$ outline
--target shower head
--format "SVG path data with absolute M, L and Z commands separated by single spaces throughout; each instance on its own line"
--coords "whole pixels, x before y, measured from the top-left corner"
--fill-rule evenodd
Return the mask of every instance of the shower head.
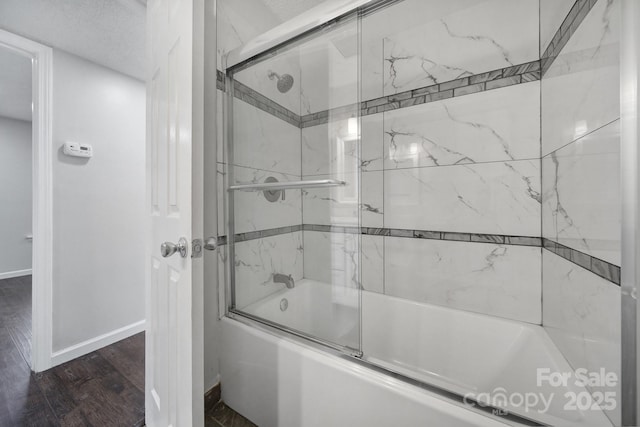
M 290 74 L 285 74 L 281 76 L 276 73 L 272 71 L 269 71 L 268 74 L 269 79 L 273 80 L 275 77 L 277 80 L 277 88 L 281 93 L 285 93 L 289 91 L 292 87 L 294 83 L 294 79 Z

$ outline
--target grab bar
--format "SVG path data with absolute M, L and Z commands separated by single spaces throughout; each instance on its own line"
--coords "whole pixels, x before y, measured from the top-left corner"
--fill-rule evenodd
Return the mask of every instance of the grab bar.
M 253 184 L 246 184 L 230 186 L 227 191 L 255 191 L 276 190 L 295 189 L 314 188 L 333 187 L 346 185 L 345 181 L 327 179 L 325 180 L 312 180 L 302 181 L 280 182 L 273 182 Z

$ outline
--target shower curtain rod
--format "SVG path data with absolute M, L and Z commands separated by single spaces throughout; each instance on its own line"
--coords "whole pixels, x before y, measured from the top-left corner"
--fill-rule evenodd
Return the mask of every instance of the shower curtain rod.
M 370 3 L 375 3 L 380 0 L 329 0 L 299 15 L 295 18 L 285 22 L 257 37 L 251 40 L 244 45 L 233 50 L 227 55 L 225 70 L 232 68 L 271 49 L 303 34 L 313 30 L 344 15 Z

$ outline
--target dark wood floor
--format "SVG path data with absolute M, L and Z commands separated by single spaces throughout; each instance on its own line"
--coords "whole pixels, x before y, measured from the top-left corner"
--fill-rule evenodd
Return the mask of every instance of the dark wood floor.
M 0 280 L 0 427 L 34 426 L 139 426 L 144 424 L 144 332 L 39 374 L 32 373 L 30 369 L 31 309 L 31 276 Z M 208 408 L 205 417 L 207 427 L 255 427 L 253 424 L 220 401 Z
M 144 424 L 144 334 L 139 334 L 39 374 L 32 373 L 30 369 L 31 311 L 31 276 L 0 280 L 0 426 L 135 426 Z

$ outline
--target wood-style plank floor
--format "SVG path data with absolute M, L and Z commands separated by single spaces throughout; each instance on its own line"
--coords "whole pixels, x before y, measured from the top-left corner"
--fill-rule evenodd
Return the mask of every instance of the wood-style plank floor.
M 30 369 L 31 313 L 31 276 L 0 280 L 0 426 L 135 426 L 144 424 L 144 333 L 139 334 L 39 374 L 32 373 Z
M 39 426 L 144 426 L 144 332 L 39 374 L 32 373 L 30 369 L 31 311 L 31 276 L 0 280 L 0 427 Z M 207 426 L 218 427 L 255 427 L 253 424 L 220 401 L 208 408 L 205 417 Z

